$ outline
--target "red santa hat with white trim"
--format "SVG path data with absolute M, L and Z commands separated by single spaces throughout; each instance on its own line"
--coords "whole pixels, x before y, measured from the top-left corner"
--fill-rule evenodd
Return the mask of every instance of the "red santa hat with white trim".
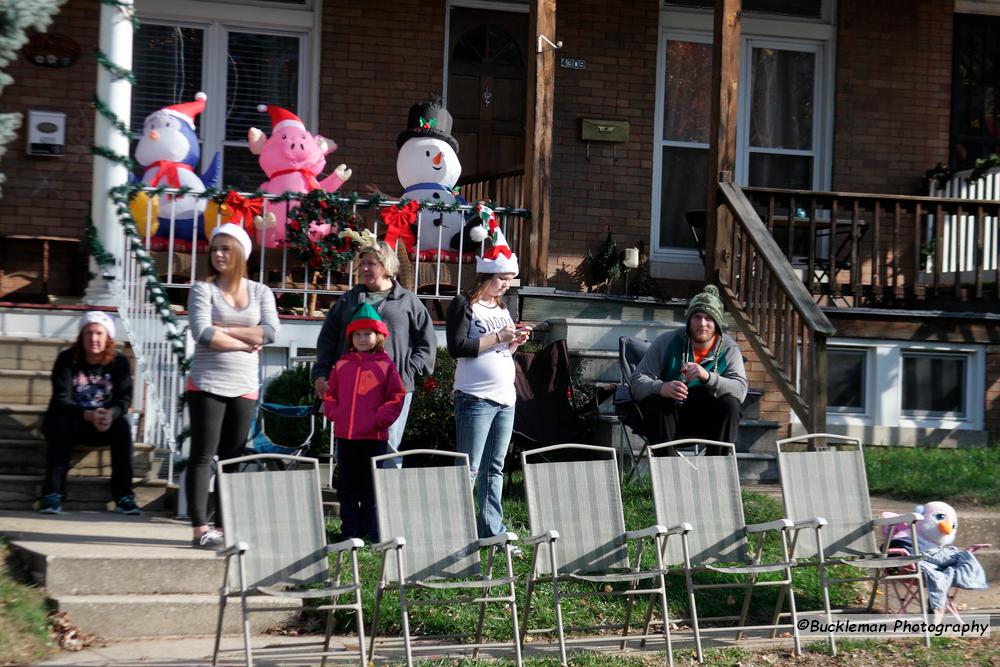
M 266 112 L 270 115 L 272 126 L 272 132 L 286 126 L 293 125 L 305 130 L 305 125 L 297 115 L 281 107 L 273 105 L 267 105 L 261 104 L 256 107 L 259 112 Z
M 484 252 L 482 257 L 477 257 L 476 273 L 505 273 L 517 275 L 519 271 L 517 256 L 511 250 L 492 210 L 483 204 L 478 204 L 475 213 L 483 223 L 470 231 L 470 237 L 478 243 L 488 237 L 491 242 L 491 247 Z
M 172 116 L 184 121 L 192 130 L 195 127 L 194 118 L 204 110 L 207 99 L 207 94 L 203 92 L 198 92 L 195 96 L 195 101 L 189 102 L 181 103 L 165 107 L 161 110 Z

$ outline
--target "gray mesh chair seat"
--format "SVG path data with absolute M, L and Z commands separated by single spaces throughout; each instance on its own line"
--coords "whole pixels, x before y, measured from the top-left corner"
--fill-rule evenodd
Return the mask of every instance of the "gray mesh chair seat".
M 510 604 L 513 649 L 516 665 L 521 666 L 521 648 L 518 628 L 511 546 L 518 538 L 513 532 L 482 539 L 478 538 L 467 455 L 439 450 L 409 450 L 371 459 L 379 533 L 383 541 L 372 546 L 381 556 L 381 569 L 375 592 L 375 602 L 371 630 L 371 650 L 374 655 L 378 620 L 383 594 L 388 589 L 398 590 L 407 665 L 413 665 L 409 615 L 410 608 L 420 605 L 479 604 L 479 613 L 472 656 L 476 657 L 481 646 L 487 603 Z M 397 457 L 414 457 L 434 461 L 439 465 L 420 467 L 378 468 L 379 461 Z M 471 594 L 444 598 L 410 595 L 419 589 L 429 591 L 470 590 Z M 494 561 L 500 555 L 505 576 L 494 577 Z M 481 548 L 489 549 L 485 569 L 480 558 Z
M 829 589 L 832 584 L 871 581 L 872 587 L 867 610 L 872 609 L 880 581 L 911 580 L 917 584 L 923 619 L 927 623 L 927 602 L 923 579 L 917 567 L 907 571 L 906 565 L 920 561 L 918 545 L 913 555 L 889 556 L 889 539 L 878 547 L 876 533 L 886 526 L 909 524 L 912 544 L 917 545 L 916 524 L 923 517 L 913 513 L 884 518 L 873 518 L 861 443 L 857 439 L 834 434 L 818 433 L 778 440 L 778 458 L 786 515 L 795 525 L 795 535 L 791 544 L 792 554 L 799 566 L 812 566 L 818 569 L 825 613 L 828 621 L 832 618 Z M 829 566 L 846 564 L 868 571 L 857 577 L 831 577 Z M 835 636 L 831 633 L 828 638 L 832 654 L 836 654 Z M 925 631 L 925 643 L 930 647 L 930 635 Z
M 353 610 L 358 630 L 359 665 L 367 666 L 357 553 L 364 543 L 354 539 L 327 545 L 317 459 L 263 454 L 240 457 L 219 462 L 216 480 L 225 528 L 225 547 L 216 553 L 226 559 L 224 582 L 220 592 L 220 605 L 212 665 L 217 664 L 226 600 L 238 596 L 241 602 L 246 666 L 253 665 L 248 613 L 258 610 L 248 607 L 248 597 L 260 595 L 296 600 L 331 598 L 331 603 L 314 608 L 328 613 L 322 663 L 326 663 L 335 610 Z M 329 556 L 336 557 L 332 573 Z M 339 602 L 341 596 L 350 596 L 344 603 Z
M 698 660 L 703 661 L 702 638 L 702 622 L 737 621 L 737 640 L 749 628 L 769 628 L 773 638 L 781 628 L 790 629 L 793 634 L 796 653 L 801 653 L 792 579 L 793 562 L 789 556 L 787 532 L 792 523 L 783 519 L 762 524 L 746 525 L 734 445 L 705 439 L 683 439 L 651 446 L 647 449 L 657 524 L 680 528 L 679 539 L 665 538 L 663 558 L 666 567 L 677 566 L 683 567 Z M 773 613 L 769 625 L 747 626 L 750 599 L 755 586 L 779 586 L 789 597 L 789 622 L 781 624 L 781 600 Z M 739 616 L 699 618 L 695 591 L 720 588 L 744 588 L 743 604 Z M 694 574 L 709 571 L 731 575 L 750 575 L 746 581 L 727 583 L 695 583 Z M 781 548 L 780 561 L 762 562 L 764 540 L 770 534 L 776 534 Z M 725 456 L 705 456 L 706 448 L 723 451 Z M 781 578 L 760 580 L 760 575 L 782 573 Z M 752 554 L 747 540 L 755 535 L 756 541 Z M 690 454 L 679 450 L 693 448 Z
M 534 589 L 538 583 L 551 584 L 555 606 L 557 634 L 562 665 L 567 664 L 565 631 L 560 600 L 565 597 L 607 596 L 618 595 L 627 597 L 626 618 L 621 626 L 623 650 L 627 641 L 635 596 L 651 596 L 651 609 L 655 601 L 661 605 L 664 618 L 663 636 L 671 665 L 672 659 L 661 546 L 667 530 L 658 525 L 636 531 L 626 531 L 615 452 L 613 448 L 568 444 L 540 448 L 521 453 L 531 536 L 525 542 L 533 547 L 531 567 L 527 583 L 522 630 L 526 634 Z M 603 587 L 586 591 L 566 591 L 561 584 L 576 582 L 595 584 L 623 582 L 630 584 L 626 590 L 607 590 Z M 644 570 L 639 567 L 645 542 L 652 542 L 656 567 Z M 628 543 L 637 541 L 634 564 L 628 561 Z M 566 460 L 568 455 L 599 457 L 595 460 Z M 645 588 L 638 588 L 639 582 L 644 582 Z

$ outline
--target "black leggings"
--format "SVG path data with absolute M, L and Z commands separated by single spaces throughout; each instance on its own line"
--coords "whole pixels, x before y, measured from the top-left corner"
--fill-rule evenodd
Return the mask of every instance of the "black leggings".
M 108 431 L 100 432 L 91 423 L 63 416 L 52 416 L 45 421 L 43 429 L 47 440 L 47 465 L 42 494 L 46 495 L 56 493 L 65 496 L 67 474 L 71 466 L 71 455 L 75 445 L 110 445 L 112 473 L 110 482 L 112 498 L 116 501 L 124 496 L 132 495 L 133 460 L 133 445 L 130 422 L 125 414 L 112 421 Z
M 221 461 L 239 456 L 245 445 L 256 402 L 251 399 L 236 397 L 224 397 L 201 391 L 187 391 L 186 398 L 189 412 L 191 439 L 190 455 L 185 480 L 188 509 L 193 527 L 207 526 L 207 509 L 210 479 L 212 475 L 212 458 L 217 455 Z M 221 526 L 221 511 L 217 503 L 215 520 L 216 526 Z

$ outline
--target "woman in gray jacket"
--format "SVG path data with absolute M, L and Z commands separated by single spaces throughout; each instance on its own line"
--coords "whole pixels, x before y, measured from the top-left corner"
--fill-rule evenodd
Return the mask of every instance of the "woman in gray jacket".
M 193 546 L 208 549 L 222 548 L 224 541 L 220 529 L 221 513 L 217 507 L 215 530 L 208 527 L 207 504 L 212 459 L 216 454 L 222 460 L 239 456 L 245 443 L 259 391 L 259 350 L 275 340 L 279 325 L 273 293 L 267 286 L 247 279 L 247 263 L 252 247 L 248 234 L 239 226 L 227 222 L 212 231 L 209 250 L 210 264 L 208 280 L 196 283 L 190 291 L 188 305 L 190 328 L 196 347 L 186 388 L 186 400 L 189 412 L 191 436 L 191 451 L 186 477 L 186 493 L 193 531 Z
M 432 374 L 436 357 L 437 341 L 432 321 L 427 310 L 414 293 L 403 288 L 396 279 L 399 268 L 399 262 L 394 251 L 384 243 L 362 248 L 357 254 L 360 283 L 341 296 L 327 314 L 317 342 L 317 360 L 311 372 L 317 397 L 322 399 L 326 391 L 327 379 L 334 364 L 347 350 L 346 328 L 359 303 L 366 302 L 373 306 L 385 323 L 390 333 L 385 342 L 385 351 L 399 370 L 406 392 L 401 414 L 389 429 L 388 446 L 394 452 L 399 451 L 417 378 Z M 401 467 L 401 458 L 390 459 L 392 467 Z

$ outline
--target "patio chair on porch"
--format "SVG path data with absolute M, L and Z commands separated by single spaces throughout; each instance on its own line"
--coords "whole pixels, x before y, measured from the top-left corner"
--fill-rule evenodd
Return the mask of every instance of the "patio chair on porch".
M 896 580 L 912 580 L 917 584 L 923 621 L 927 623 L 927 600 L 922 577 L 917 568 L 907 571 L 907 565 L 915 565 L 921 558 L 914 525 L 923 518 L 915 513 L 873 519 L 861 442 L 855 438 L 818 432 L 777 441 L 779 467 L 786 514 L 795 526 L 791 556 L 799 566 L 815 566 L 818 570 L 827 622 L 832 620 L 829 589 L 832 584 L 871 581 L 872 587 L 867 609 L 871 611 L 880 582 Z M 915 551 L 914 555 L 890 555 L 888 539 L 880 549 L 875 541 L 881 538 L 881 527 L 908 523 Z M 860 576 L 832 577 L 828 568 L 837 564 L 847 564 L 863 570 Z M 835 636 L 831 630 L 829 637 L 831 653 L 836 654 Z M 930 634 L 925 632 L 925 643 L 930 646 Z
M 479 615 L 475 633 L 473 659 L 481 646 L 487 603 L 510 604 L 513 649 L 516 665 L 521 666 L 521 646 L 519 637 L 511 547 L 517 536 L 509 532 L 489 538 L 478 539 L 467 454 L 420 448 L 372 458 L 372 462 L 380 542 L 372 546 L 381 556 L 380 576 L 376 586 L 371 631 L 371 652 L 373 656 L 383 593 L 389 589 L 398 591 L 406 660 L 410 667 L 413 663 L 411 642 L 409 608 L 420 605 L 479 604 Z M 379 469 L 378 462 L 398 456 L 436 459 L 437 465 L 417 467 Z M 494 561 L 500 555 L 504 576 L 493 577 Z M 485 572 L 479 559 L 482 547 L 488 549 Z M 465 595 L 435 596 L 433 592 L 465 592 Z M 500 588 L 502 593 L 494 595 L 493 588 Z
M 664 617 L 663 632 L 669 663 L 673 665 L 662 553 L 663 541 L 670 531 L 657 524 L 636 532 L 626 530 L 614 448 L 567 444 L 540 448 L 522 453 L 528 515 L 532 536 L 525 541 L 533 547 L 531 567 L 528 577 L 521 635 L 527 633 L 533 593 L 537 583 L 552 584 L 556 626 L 561 663 L 567 665 L 566 642 L 561 603 L 563 598 L 597 596 L 623 596 L 627 598 L 626 616 L 622 625 L 621 649 L 626 646 L 635 596 L 649 596 L 651 606 L 660 603 Z M 646 541 L 652 542 L 656 567 L 643 570 L 640 565 Z M 633 540 L 637 541 L 634 564 L 629 562 L 628 543 Z M 563 586 L 576 584 L 576 590 L 566 590 Z M 637 588 L 639 582 L 649 583 L 646 588 Z M 672 534 L 680 534 L 681 528 L 677 526 Z M 614 585 L 626 585 L 618 590 Z
M 359 665 L 367 667 L 357 552 L 364 545 L 361 540 L 351 539 L 335 544 L 327 544 L 317 460 L 309 458 L 259 454 L 218 461 L 217 489 L 221 499 L 226 546 L 216 554 L 226 558 L 225 576 L 220 593 L 218 622 L 212 664 L 217 664 L 226 603 L 228 597 L 239 597 L 243 621 L 245 660 L 247 667 L 253 666 L 250 634 L 249 613 L 256 611 L 277 611 L 274 607 L 250 609 L 248 597 L 261 595 L 294 600 L 330 598 L 330 603 L 314 608 L 328 614 L 321 665 L 325 665 L 333 626 L 333 611 L 342 609 L 354 611 L 358 631 Z M 328 555 L 336 556 L 332 576 Z M 248 469 L 247 463 L 262 464 L 254 470 Z M 341 596 L 349 596 L 344 603 L 337 602 Z
M 793 561 L 789 558 L 788 531 L 792 524 L 786 518 L 760 524 L 747 525 L 745 521 L 734 445 L 702 439 L 683 439 L 649 446 L 648 453 L 656 520 L 659 525 L 685 527 L 678 540 L 665 539 L 663 559 L 666 567 L 681 565 L 684 571 L 698 660 L 703 661 L 701 622 L 738 621 L 736 640 L 748 629 L 770 628 L 774 637 L 780 628 L 790 629 L 793 634 L 796 654 L 801 652 L 792 579 Z M 781 606 L 775 608 L 769 625 L 746 626 L 754 586 L 781 586 L 788 596 L 790 622 L 780 624 Z M 695 591 L 744 587 L 743 602 L 739 616 L 699 618 Z M 695 583 L 693 574 L 707 571 L 735 575 L 748 575 L 746 582 Z M 776 535 L 780 548 L 780 560 L 762 563 L 764 540 L 769 535 Z M 725 456 L 705 456 L 705 447 L 721 448 Z M 761 575 L 778 574 L 780 578 L 761 580 Z M 747 542 L 755 535 L 756 539 L 752 550 Z M 695 451 L 679 451 L 689 447 Z
M 631 481 L 635 476 L 649 444 L 649 440 L 645 433 L 645 418 L 632 391 L 630 378 L 652 343 L 644 339 L 630 336 L 621 336 L 619 340 L 619 366 L 621 377 L 621 382 L 616 389 L 614 400 L 615 412 L 619 422 L 624 443 L 622 465 L 624 470 L 626 458 L 629 464 L 626 481 Z M 643 443 L 639 456 L 635 456 L 631 440 L 630 431 L 640 437 Z

